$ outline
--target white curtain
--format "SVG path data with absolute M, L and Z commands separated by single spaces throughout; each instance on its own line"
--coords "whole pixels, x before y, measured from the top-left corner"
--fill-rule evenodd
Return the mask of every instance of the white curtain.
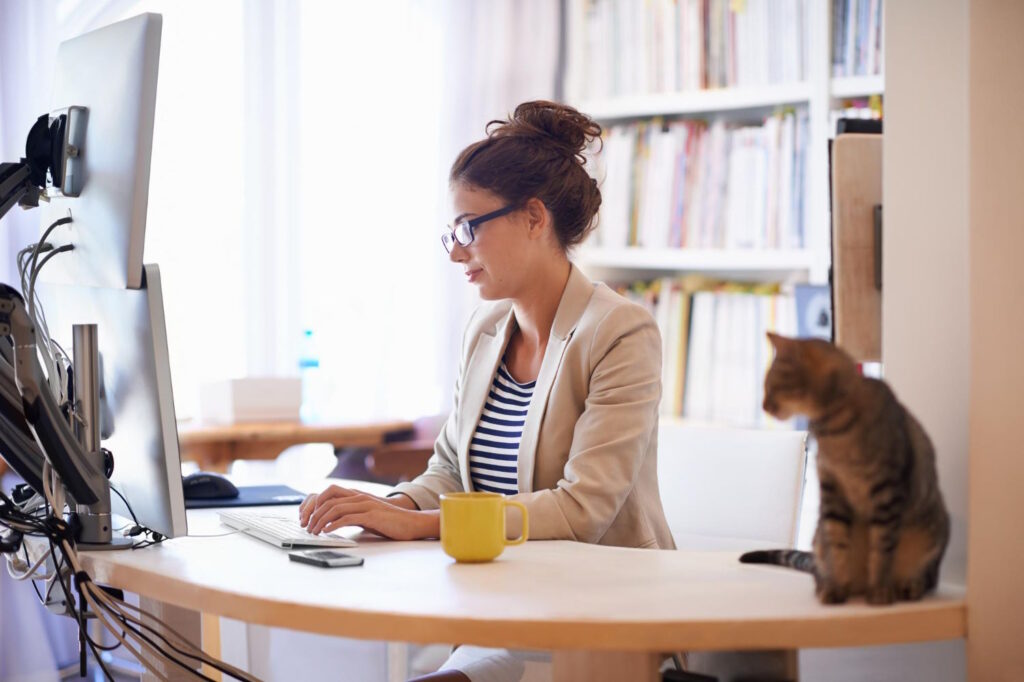
M 445 28 L 444 53 L 441 141 L 441 164 L 436 174 L 442 213 L 440 223 L 447 223 L 454 217 L 449 206 L 447 180 L 451 164 L 463 147 L 484 137 L 487 122 L 507 117 L 519 103 L 536 99 L 555 99 L 557 92 L 560 21 L 560 2 L 549 0 L 495 0 L 488 2 L 469 0 L 444 0 L 442 14 Z M 474 287 L 466 283 L 461 268 L 449 262 L 439 243 L 436 247 L 444 261 L 441 279 L 444 305 L 436 320 L 442 352 L 437 356 L 445 380 L 443 410 L 450 409 L 452 383 L 456 374 L 462 330 L 469 314 L 479 301 Z
M 30 122 L 47 108 L 58 41 L 146 10 L 164 15 L 145 260 L 162 266 L 173 382 L 179 418 L 196 415 L 201 383 L 234 376 L 295 374 L 302 330 L 313 329 L 328 389 L 321 411 L 322 418 L 349 420 L 436 413 L 449 409 L 461 329 L 476 296 L 438 243 L 439 227 L 448 220 L 447 170 L 461 147 L 483 136 L 486 121 L 504 116 L 522 100 L 555 96 L 560 3 L 549 0 L 388 0 L 370 3 L 321 0 L 218 1 L 110 0 L 106 2 L 1 0 L 0 148 L 6 160 L 19 158 Z M 0 276 L 14 282 L 13 254 L 38 234 L 38 215 L 15 210 L 4 219 Z

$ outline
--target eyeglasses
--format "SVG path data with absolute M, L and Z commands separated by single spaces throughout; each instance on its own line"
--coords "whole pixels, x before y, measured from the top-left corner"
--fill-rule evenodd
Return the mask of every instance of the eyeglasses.
M 455 227 L 445 226 L 441 234 L 441 242 L 449 254 L 455 244 L 465 247 L 471 244 L 475 238 L 475 229 L 483 223 L 504 216 L 518 209 L 517 205 L 508 205 L 502 208 L 475 218 L 458 222 Z

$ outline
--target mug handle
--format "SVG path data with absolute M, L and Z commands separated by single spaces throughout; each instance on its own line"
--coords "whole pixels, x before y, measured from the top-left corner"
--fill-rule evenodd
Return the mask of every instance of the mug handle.
M 516 501 L 504 501 L 505 506 L 514 506 L 519 508 L 522 518 L 522 530 L 520 536 L 513 540 L 506 540 L 505 545 L 517 545 L 522 544 L 528 539 L 528 517 L 527 510 L 524 504 Z

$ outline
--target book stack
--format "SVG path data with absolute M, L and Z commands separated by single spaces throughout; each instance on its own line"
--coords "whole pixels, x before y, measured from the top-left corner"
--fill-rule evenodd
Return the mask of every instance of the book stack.
M 801 82 L 806 78 L 806 0 L 570 0 L 569 41 L 570 97 L 576 101 L 639 94 L 691 91 L 707 88 L 750 87 Z
M 879 120 L 883 118 L 881 96 L 873 95 L 869 97 L 843 99 L 837 108 L 829 110 L 829 137 L 835 137 L 838 122 L 840 118 L 868 119 Z
M 804 245 L 804 181 L 808 126 L 806 110 L 788 111 L 767 117 L 762 123 L 751 125 L 728 124 L 722 121 L 674 120 L 666 123 L 659 119 L 614 125 L 604 131 L 603 147 L 596 159 L 596 173 L 601 184 L 602 204 L 596 241 L 603 247 L 766 249 L 797 249 Z
M 840 77 L 874 75 L 882 73 L 883 55 L 883 0 L 832 0 L 832 77 Z
M 695 277 L 681 279 L 667 278 L 618 288 L 624 295 L 648 308 L 657 321 L 662 334 L 663 364 L 661 414 L 668 416 L 746 427 L 773 427 L 781 424 L 762 411 L 764 377 L 775 355 L 765 333 L 772 331 L 789 336 L 797 336 L 797 314 L 794 296 L 780 291 L 778 285 L 758 285 L 711 282 Z

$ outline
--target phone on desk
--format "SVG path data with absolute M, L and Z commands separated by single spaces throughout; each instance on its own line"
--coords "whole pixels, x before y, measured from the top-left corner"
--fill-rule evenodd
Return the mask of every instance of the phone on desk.
M 316 549 L 314 550 L 309 550 L 290 552 L 288 556 L 293 561 L 329 568 L 339 567 L 360 566 L 364 562 L 363 558 L 331 549 Z

